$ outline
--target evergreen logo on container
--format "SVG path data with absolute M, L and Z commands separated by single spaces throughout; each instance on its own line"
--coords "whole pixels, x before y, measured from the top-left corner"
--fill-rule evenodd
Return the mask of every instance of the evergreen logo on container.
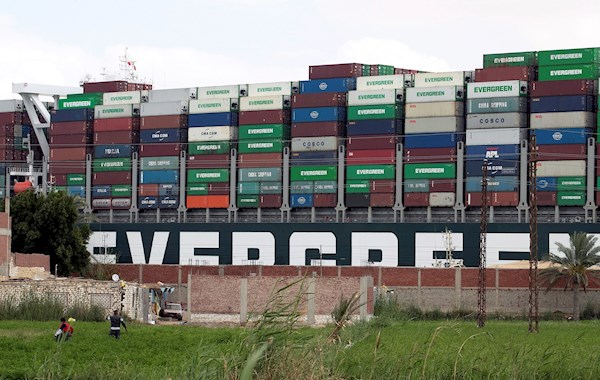
M 358 98 L 360 100 L 379 99 L 384 99 L 386 95 L 382 94 L 370 94 L 368 95 L 359 95 Z
M 393 85 L 393 81 L 391 80 L 376 80 L 374 81 L 368 81 L 366 82 L 366 86 L 374 86 L 389 85 Z
M 109 108 L 108 109 L 104 109 L 103 108 L 102 113 L 123 113 L 125 112 L 124 108 Z
M 253 101 L 249 101 L 249 105 L 269 105 L 274 104 L 274 101 L 272 100 L 251 100 Z
M 90 100 L 86 100 L 84 101 L 78 101 L 64 102 L 63 105 L 64 108 L 79 107 L 91 107 L 91 102 Z
M 581 53 L 567 53 L 563 54 L 551 54 L 550 56 L 550 60 L 560 60 L 575 59 L 579 59 L 583 58 L 583 54 Z
M 565 70 L 551 70 L 550 72 L 550 76 L 564 76 L 575 75 L 579 75 L 583 74 L 583 70 L 581 69 L 569 69 Z
M 376 115 L 385 114 L 387 110 L 383 109 L 367 109 L 365 110 L 358 110 L 357 114 L 360 115 Z
M 207 91 L 207 95 L 228 95 L 230 94 L 230 90 L 226 89 L 222 89 L 224 90 L 211 90 Z M 261 89 L 257 90 L 260 92 Z
M 517 56 L 513 57 L 506 57 L 494 58 L 493 62 L 496 64 L 512 63 L 516 63 L 525 62 L 525 57 L 523 56 Z
M 220 103 L 203 103 L 205 104 L 200 103 L 199 105 L 198 103 L 198 108 L 218 108 L 222 106 L 222 104 Z
M 505 85 L 501 86 L 490 86 L 474 87 L 474 91 L 475 93 L 496 92 L 508 92 L 512 91 L 513 87 L 512 85 Z
M 453 77 L 447 76 L 445 77 L 439 77 L 425 78 L 425 83 L 430 83 L 445 82 L 449 82 L 453 81 Z
M 282 91 L 282 87 L 280 86 L 277 86 L 273 87 L 263 87 L 257 88 L 257 92 L 273 92 Z
M 445 91 L 427 91 L 423 92 L 416 92 L 417 97 L 428 97 L 439 96 L 443 96 L 445 95 Z
M 415 171 L 416 174 L 443 174 L 445 171 L 445 169 L 440 167 L 436 168 L 416 168 Z

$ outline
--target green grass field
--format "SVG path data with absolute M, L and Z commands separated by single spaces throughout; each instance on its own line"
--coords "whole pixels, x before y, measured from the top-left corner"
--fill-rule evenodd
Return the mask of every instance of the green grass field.
M 541 322 L 539 334 L 527 333 L 527 322 L 488 321 L 484 328 L 478 329 L 473 321 L 385 321 L 379 320 L 347 327 L 342 333 L 341 342 L 335 343 L 326 340 L 333 327 L 272 330 L 258 330 L 238 328 L 206 328 L 194 326 L 159 326 L 132 324 L 119 341 L 108 337 L 108 322 L 75 322 L 75 336 L 70 342 L 56 343 L 52 336 L 58 324 L 53 322 L 0 321 L 0 379 L 244 379 L 243 370 L 246 365 L 253 370 L 255 379 L 556 379 L 600 379 L 600 342 L 598 321 L 574 323 L 565 321 Z M 252 367 L 248 358 L 252 355 L 258 362 Z

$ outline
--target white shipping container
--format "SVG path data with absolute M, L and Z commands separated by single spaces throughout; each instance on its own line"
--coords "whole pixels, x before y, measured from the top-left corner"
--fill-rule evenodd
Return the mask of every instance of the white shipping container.
M 511 97 L 526 96 L 528 93 L 528 85 L 526 81 L 510 80 L 512 81 L 495 81 L 487 82 L 467 83 L 467 99 L 498 97 Z
M 586 176 L 586 160 L 563 160 L 561 161 L 538 161 L 537 166 L 536 175 L 539 177 L 550 177 L 573 176 Z
M 451 101 L 449 102 L 414 103 L 407 103 L 405 106 L 405 118 L 431 117 L 458 116 L 463 116 L 464 112 L 464 102 L 455 102 Z
M 228 112 L 235 111 L 239 109 L 239 102 L 238 98 L 205 98 L 201 99 L 194 99 L 189 101 L 189 114 L 216 113 Z
M 410 76 L 407 78 L 402 74 L 396 75 L 374 76 L 356 77 L 356 89 L 359 90 L 364 91 L 388 89 L 401 89 L 406 87 L 406 80 L 408 79 L 410 82 Z
M 496 129 L 474 129 L 466 131 L 466 145 L 500 145 L 519 144 L 523 139 L 527 139 L 527 129 L 515 128 L 500 128 Z
M 522 113 L 513 112 L 511 113 L 496 113 L 474 114 L 467 114 L 466 129 L 479 129 L 488 128 L 492 129 L 499 128 L 523 128 L 527 126 L 527 113 Z
M 170 102 L 146 103 L 141 103 L 140 115 L 143 117 L 150 116 L 179 115 L 184 114 L 188 114 L 188 107 L 189 101 L 172 101 Z
M 188 142 L 223 141 L 231 141 L 236 139 L 237 137 L 238 128 L 229 126 L 214 126 L 210 127 L 192 127 L 188 128 Z
M 153 90 L 146 90 L 142 91 L 142 102 L 165 102 L 188 101 L 191 99 L 196 99 L 197 95 L 197 88 L 192 88 L 169 89 Z
M 448 72 L 426 73 L 416 73 L 414 76 L 414 87 L 426 87 L 449 86 L 464 86 L 464 84 L 471 81 L 473 77 L 473 71 L 459 71 L 457 72 Z
M 239 106 L 240 111 L 250 111 L 273 110 L 279 110 L 289 108 L 291 104 L 289 95 L 274 95 L 270 96 L 253 96 L 243 97 L 239 99 Z
M 248 84 L 248 96 L 258 96 L 281 95 L 290 95 L 298 92 L 299 86 L 298 82 L 273 82 L 275 83 L 270 83 Z
M 406 89 L 406 94 L 405 99 L 406 103 L 417 103 L 457 101 L 464 99 L 464 87 L 460 86 L 440 86 L 442 87 L 428 88 L 419 88 L 415 87 Z
M 137 104 L 141 102 L 141 91 L 127 91 L 125 92 L 111 92 L 103 94 L 103 105 L 110 105 L 133 104 Z
M 12 99 L 8 99 L 10 100 L 0 100 L 0 112 L 21 112 L 25 110 L 25 108 L 22 100 Z
M 349 91 L 347 95 L 347 106 L 372 105 L 383 105 L 394 104 L 402 102 L 403 96 L 403 90 L 389 89 L 381 89 L 383 90 L 361 91 Z
M 429 194 L 429 206 L 434 207 L 451 207 L 455 205 L 455 193 L 451 192 L 434 192 Z
M 594 127 L 594 117 L 596 115 L 592 112 L 561 112 L 539 113 L 530 113 L 530 125 L 532 129 L 545 129 L 568 128 L 590 128 Z
M 247 85 L 230 85 L 228 86 L 217 86 L 199 87 L 197 90 L 197 99 L 225 98 L 237 98 L 241 95 L 246 95 L 247 89 Z
M 111 201 L 112 206 L 115 207 L 130 207 L 131 205 L 131 199 L 129 198 L 113 198 Z
M 448 132 L 460 132 L 464 131 L 464 119 L 461 117 L 423 117 L 421 118 L 409 118 L 405 119 L 404 133 L 407 134 L 433 133 Z
M 111 204 L 111 199 L 93 199 L 92 202 L 92 207 L 97 208 L 110 208 Z
M 334 136 L 325 136 L 323 137 L 304 137 L 292 138 L 291 143 L 291 150 L 294 152 L 327 151 L 335 151 L 342 142 L 338 137 Z
M 98 105 L 94 107 L 95 113 L 95 119 L 101 119 L 131 117 L 139 115 L 140 109 L 140 104 L 125 104 L 121 105 Z

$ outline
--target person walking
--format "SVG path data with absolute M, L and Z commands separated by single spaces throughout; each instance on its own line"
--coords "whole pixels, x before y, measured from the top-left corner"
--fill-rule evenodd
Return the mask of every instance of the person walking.
M 114 311 L 113 315 L 108 316 L 107 319 L 110 320 L 110 331 L 109 335 L 115 337 L 115 339 L 119 339 L 120 337 L 120 326 L 122 325 L 125 329 L 125 331 L 128 331 L 125 323 L 122 317 L 119 315 L 118 310 L 114 310 Z
M 59 327 L 56 331 L 54 335 L 56 341 L 68 340 L 71 338 L 74 331 L 73 327 L 69 324 L 63 316 L 60 320 L 61 323 Z

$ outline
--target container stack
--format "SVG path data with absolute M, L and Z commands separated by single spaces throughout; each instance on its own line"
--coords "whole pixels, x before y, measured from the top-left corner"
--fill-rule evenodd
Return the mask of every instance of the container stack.
M 345 135 L 346 107 L 346 92 L 356 89 L 356 77 L 363 75 L 364 65 L 355 63 L 346 64 L 309 66 L 309 80 L 300 82 L 300 94 L 294 95 L 292 101 L 291 162 L 290 205 L 297 208 L 306 207 L 335 207 L 338 201 L 337 196 L 338 188 L 337 177 L 338 147 L 344 143 L 342 139 Z
M 488 55 L 484 56 L 484 69 L 478 70 L 475 78 L 476 82 L 467 84 L 466 153 L 465 171 L 466 175 L 466 196 L 465 205 L 470 206 L 481 206 L 481 188 L 484 164 L 487 168 L 487 180 L 488 206 L 515 206 L 519 203 L 520 163 L 520 141 L 526 138 L 528 124 L 527 109 L 528 82 L 535 74 L 535 53 L 526 52 Z
M 220 87 L 202 87 L 197 90 L 197 99 L 189 101 L 188 134 L 188 145 L 186 195 L 186 205 L 188 209 L 203 209 L 228 208 L 230 204 L 230 151 L 237 137 L 238 129 L 238 111 L 240 87 L 235 85 Z
M 51 181 L 57 190 L 66 190 L 69 195 L 76 195 L 85 198 L 86 174 L 86 156 L 90 151 L 89 144 L 92 137 L 94 116 L 94 108 L 102 105 L 102 95 L 98 93 L 90 93 L 86 94 L 74 94 L 58 100 L 58 110 L 53 111 L 51 115 L 51 125 L 49 135 L 50 157 L 49 161 L 50 165 L 49 169 Z
M 397 134 L 402 133 L 405 74 L 357 78 L 357 90 L 348 92 L 348 112 L 346 156 L 346 189 L 345 206 L 350 207 L 392 207 L 395 202 L 395 171 Z
M 406 106 L 404 157 L 406 163 L 404 167 L 404 207 L 453 207 L 456 201 L 455 193 L 456 185 L 456 143 L 461 140 L 465 127 L 464 110 L 465 84 L 472 80 L 472 72 L 461 71 L 459 72 L 431 73 L 418 73 L 414 75 L 414 87 L 406 89 Z
M 587 138 L 593 134 L 596 123 L 594 81 L 597 77 L 600 60 L 600 50 L 596 48 L 583 49 L 543 51 L 538 52 L 539 70 L 539 82 L 533 82 L 532 90 L 530 122 L 532 131 L 536 134 L 539 161 L 537 170 L 538 206 L 583 206 L 586 201 L 586 158 Z
M 18 100 L 5 100 L 0 102 L 0 198 L 5 198 L 6 168 L 16 161 L 24 161 L 19 157 L 21 156 L 14 148 L 13 141 L 13 137 L 16 132 L 27 128 L 27 126 L 23 126 L 23 118 L 24 107 L 22 101 Z M 29 133 L 33 136 L 33 130 Z

